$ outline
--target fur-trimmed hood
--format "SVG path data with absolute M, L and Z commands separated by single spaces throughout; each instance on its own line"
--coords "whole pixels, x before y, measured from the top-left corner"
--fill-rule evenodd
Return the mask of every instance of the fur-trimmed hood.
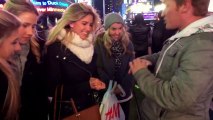
M 192 23 L 185 28 L 183 30 L 169 38 L 169 40 L 175 40 L 175 39 L 189 36 L 193 34 L 201 33 L 202 32 L 213 32 L 213 15 L 211 15 L 196 21 Z

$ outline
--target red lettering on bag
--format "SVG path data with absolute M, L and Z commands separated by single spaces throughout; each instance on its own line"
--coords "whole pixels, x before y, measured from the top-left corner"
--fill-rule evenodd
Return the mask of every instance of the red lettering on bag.
M 118 118 L 120 118 L 120 114 L 119 103 L 115 103 L 115 105 L 114 103 L 112 107 L 108 109 L 107 113 L 105 114 L 106 118 L 105 120 L 109 120 L 113 119 L 117 117 Z

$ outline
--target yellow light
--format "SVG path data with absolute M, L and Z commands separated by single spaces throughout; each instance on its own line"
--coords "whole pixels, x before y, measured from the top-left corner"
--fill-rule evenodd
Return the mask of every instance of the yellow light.
M 154 8 L 155 13 L 156 12 L 163 11 L 165 8 L 165 4 L 161 3 L 163 4 L 156 5 Z
M 133 5 L 132 5 L 130 9 L 131 9 L 131 12 L 136 13 L 144 13 L 149 12 L 152 6 L 150 4 L 138 3 Z
M 213 12 L 213 0 L 210 0 L 210 3 L 208 9 L 209 12 Z

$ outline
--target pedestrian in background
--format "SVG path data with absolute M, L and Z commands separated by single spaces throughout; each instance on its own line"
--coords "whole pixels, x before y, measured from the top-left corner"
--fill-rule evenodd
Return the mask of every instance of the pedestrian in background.
M 131 34 L 133 45 L 134 45 L 135 57 L 139 57 L 145 55 L 149 54 L 148 53 L 148 49 L 149 45 L 148 43 L 150 35 L 150 27 L 147 25 L 146 24 L 144 20 L 143 14 L 140 13 L 136 15 L 134 20 L 134 24 L 129 27 L 129 31 Z
M 158 14 L 158 17 L 159 19 L 154 25 L 151 37 L 152 37 L 152 42 L 151 47 L 152 53 L 156 53 L 160 51 L 161 50 L 163 46 L 165 41 L 177 32 L 177 29 L 166 29 L 166 25 L 165 22 L 164 17 L 161 16 L 162 12 L 161 10 Z

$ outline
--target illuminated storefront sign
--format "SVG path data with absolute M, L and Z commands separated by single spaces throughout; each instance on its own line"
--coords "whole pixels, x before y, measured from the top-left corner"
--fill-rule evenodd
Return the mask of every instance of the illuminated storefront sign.
M 143 13 L 144 20 L 157 20 L 158 16 L 158 13 L 156 12 L 150 12 L 148 13 Z
M 63 8 L 58 8 L 48 7 L 44 8 L 43 6 L 43 8 L 41 7 L 36 9 L 40 12 L 64 12 L 66 10 Z
M 60 2 L 51 0 L 52 1 L 49 0 L 45 1 L 41 1 L 31 0 L 32 3 L 36 6 L 53 6 L 64 7 L 68 7 L 69 5 L 69 3 L 61 1 Z
M 66 2 L 66 0 L 62 0 L 58 1 L 59 0 L 31 0 L 31 1 L 36 7 L 39 12 L 64 12 L 67 7 L 68 7 L 70 3 Z
M 31 0 L 31 1 L 36 7 L 39 12 L 64 12 L 67 7 L 72 3 L 77 2 L 83 2 L 90 5 L 92 4 L 92 0 L 70 0 L 73 2 L 66 2 L 69 0 L 59 0 L 61 1 L 57 0 Z
M 61 1 L 57 0 L 30 0 L 40 13 L 41 12 L 64 12 L 67 7 L 71 4 L 71 2 L 66 2 L 69 0 L 59 0 Z M 71 0 L 72 2 L 72 3 L 77 2 L 83 2 L 90 5 L 92 4 L 92 0 Z M 3 7 L 3 4 L 0 4 L 0 9 L 4 8 Z

